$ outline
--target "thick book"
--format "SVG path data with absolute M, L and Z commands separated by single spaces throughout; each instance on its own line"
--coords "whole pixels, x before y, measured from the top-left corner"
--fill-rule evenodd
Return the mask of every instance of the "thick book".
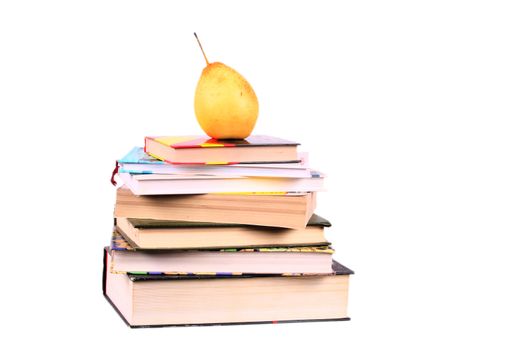
M 331 273 L 332 257 L 333 250 L 328 246 L 294 247 L 231 248 L 217 249 L 169 250 L 134 250 L 121 234 L 115 231 L 112 236 L 111 251 L 111 273 L 118 273 L 137 272 L 144 273 L 150 272 L 163 273 L 228 274 L 320 274 Z
M 164 220 L 176 220 L 198 222 L 232 223 L 263 226 L 291 228 L 304 228 L 307 224 L 314 211 L 316 205 L 315 192 L 300 194 L 295 193 L 289 194 L 268 195 L 252 194 L 219 194 L 177 195 L 137 196 L 124 186 L 117 189 L 116 201 L 114 213 L 114 217 L 125 217 Z
M 334 261 L 332 274 L 315 276 L 267 275 L 219 275 L 213 276 L 189 274 L 185 275 L 153 274 L 114 274 L 109 271 L 109 254 L 107 248 L 104 252 L 103 294 L 128 326 L 133 328 L 146 327 L 253 324 L 317 321 L 342 321 L 349 320 L 347 309 L 349 277 L 354 272 Z
M 323 183 L 324 178 L 322 174 L 316 171 L 311 171 L 310 176 L 306 178 L 274 177 L 256 177 L 212 175 L 188 174 L 138 174 L 120 173 L 119 176 L 127 187 L 136 195 L 154 195 L 187 194 L 226 193 L 253 192 L 316 192 L 324 190 Z
M 275 163 L 242 163 L 221 165 L 199 164 L 173 164 L 159 160 L 145 153 L 143 147 L 134 147 L 122 158 L 118 162 L 118 173 L 143 174 L 175 174 L 198 175 L 246 176 L 269 177 L 280 177 L 307 178 L 311 176 L 311 173 L 307 163 L 307 153 L 299 153 L 300 161 L 296 161 Z
M 144 149 L 146 153 L 160 160 L 176 164 L 220 164 L 266 162 L 282 162 L 299 161 L 297 150 L 298 143 L 271 136 L 256 135 L 252 135 L 242 140 L 222 140 L 212 139 L 202 136 L 149 136 L 145 137 L 145 142 Z
M 329 245 L 324 235 L 324 228 L 331 225 L 329 221 L 313 213 L 305 228 L 294 229 L 258 226 L 227 223 L 197 222 L 144 219 L 119 217 L 115 218 L 116 228 L 125 238 L 134 249 L 183 249 L 206 248 L 240 248 L 296 246 Z

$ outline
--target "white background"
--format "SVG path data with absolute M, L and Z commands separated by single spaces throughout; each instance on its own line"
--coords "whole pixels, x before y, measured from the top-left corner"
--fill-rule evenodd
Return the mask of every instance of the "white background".
M 287 1 L 275 2 L 191 1 L 191 5 L 173 1 L 3 1 L 0 5 L 0 111 L 2 152 L 1 179 L 2 305 L 0 319 L 4 342 L 13 340 L 19 347 L 33 345 L 128 348 L 330 348 L 363 349 L 523 348 L 525 344 L 524 220 L 525 12 L 521 1 Z M 333 221 L 328 236 L 335 244 L 337 259 L 355 270 L 350 289 L 349 322 L 223 327 L 204 327 L 128 330 L 101 294 L 102 247 L 109 243 L 115 189 L 108 182 L 115 161 L 149 134 L 193 134 L 201 132 L 193 114 L 193 93 L 204 62 L 192 33 L 197 31 L 211 61 L 221 61 L 240 71 L 251 83 L 259 97 L 260 117 L 254 133 L 275 135 L 301 142 L 313 165 L 328 175 L 326 193 L 321 193 L 317 212 Z

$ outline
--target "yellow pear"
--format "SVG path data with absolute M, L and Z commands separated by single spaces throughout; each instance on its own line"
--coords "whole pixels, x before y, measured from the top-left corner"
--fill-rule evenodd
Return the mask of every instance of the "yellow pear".
M 207 66 L 203 70 L 195 92 L 194 108 L 196 117 L 201 127 L 208 136 L 217 139 L 244 139 L 250 135 L 257 120 L 259 107 L 257 97 L 252 87 L 244 77 L 232 68 L 220 62 L 209 63 L 203 51 Z

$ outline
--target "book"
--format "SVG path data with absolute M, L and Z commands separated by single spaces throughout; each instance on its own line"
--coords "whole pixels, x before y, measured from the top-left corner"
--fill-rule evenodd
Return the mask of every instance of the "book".
M 238 140 L 221 140 L 211 139 L 205 136 L 149 136 L 145 137 L 144 151 L 150 155 L 160 160 L 176 164 L 180 163 L 203 164 L 225 164 L 245 162 L 251 163 L 258 162 L 283 162 L 298 161 L 299 159 L 297 152 L 298 143 L 270 136 L 256 135 L 252 135 L 244 139 Z
M 119 176 L 127 187 L 136 195 L 155 195 L 178 194 L 203 194 L 207 193 L 242 192 L 316 192 L 324 190 L 323 185 L 324 176 L 317 171 L 311 171 L 310 177 L 306 178 L 274 177 L 254 177 L 232 176 L 209 175 L 165 174 L 138 174 L 120 173 Z
M 118 162 L 118 173 L 143 174 L 177 174 L 237 176 L 280 177 L 307 178 L 311 176 L 307 163 L 307 153 L 299 153 L 300 161 L 273 163 L 243 163 L 222 165 L 190 164 L 173 164 L 165 162 L 151 156 L 144 152 L 143 147 L 135 147 L 122 158 Z
M 247 248 L 271 246 L 275 247 L 292 246 L 330 245 L 324 235 L 324 228 L 331 225 L 329 221 L 313 213 L 305 228 L 292 229 L 225 223 L 195 222 L 143 219 L 119 217 L 115 218 L 116 229 L 121 233 L 129 244 L 135 249 L 181 249 L 204 248 Z
M 124 186 L 117 189 L 114 217 L 139 218 L 161 220 L 176 220 L 198 222 L 232 223 L 263 226 L 291 228 L 304 228 L 312 215 L 316 205 L 315 192 L 271 195 L 249 194 L 216 194 L 137 196 Z
M 114 274 L 109 271 L 109 255 L 107 247 L 104 253 L 103 294 L 128 326 L 133 327 L 154 327 L 171 326 L 276 323 L 310 321 L 348 321 L 347 308 L 349 277 L 354 272 L 333 260 L 332 271 L 330 275 L 305 276 L 267 275 L 232 275 L 212 276 L 202 275 Z
M 111 273 L 144 272 L 164 273 L 235 274 L 276 274 L 291 273 L 323 274 L 331 273 L 332 257 L 333 250 L 328 246 L 292 247 L 232 248 L 212 250 L 208 249 L 178 250 L 134 250 L 118 232 L 114 231 L 111 244 Z

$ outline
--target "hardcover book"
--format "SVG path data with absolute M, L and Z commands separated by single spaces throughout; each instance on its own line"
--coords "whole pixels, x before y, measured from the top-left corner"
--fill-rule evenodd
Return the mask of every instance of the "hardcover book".
M 327 245 L 329 244 L 324 235 L 324 228 L 331 226 L 329 221 L 313 213 L 305 228 L 292 229 L 225 223 L 197 222 L 161 220 L 131 218 L 119 217 L 115 218 L 116 228 L 125 238 L 134 249 L 164 249 L 229 248 L 233 247 L 238 248 L 263 247 Z
M 146 136 L 144 149 L 146 153 L 160 160 L 176 164 L 182 163 L 205 164 L 227 164 L 243 162 L 253 163 L 254 162 L 282 162 L 299 161 L 297 150 L 298 143 L 270 136 L 253 135 L 241 140 L 218 140 L 200 136 Z
M 231 248 L 218 249 L 214 250 L 207 249 L 181 250 L 134 250 L 118 232 L 113 232 L 111 248 L 111 273 L 137 272 L 172 273 L 227 274 L 303 274 L 324 274 L 331 273 L 332 257 L 333 250 L 328 246 L 292 247 Z
M 318 276 L 248 275 L 217 275 L 213 276 L 189 274 L 184 275 L 130 274 L 114 274 L 109 271 L 109 255 L 107 247 L 104 253 L 103 294 L 128 326 L 133 328 L 140 327 L 252 324 L 315 321 L 348 321 L 347 308 L 349 275 L 354 272 L 334 261 L 331 274 Z

